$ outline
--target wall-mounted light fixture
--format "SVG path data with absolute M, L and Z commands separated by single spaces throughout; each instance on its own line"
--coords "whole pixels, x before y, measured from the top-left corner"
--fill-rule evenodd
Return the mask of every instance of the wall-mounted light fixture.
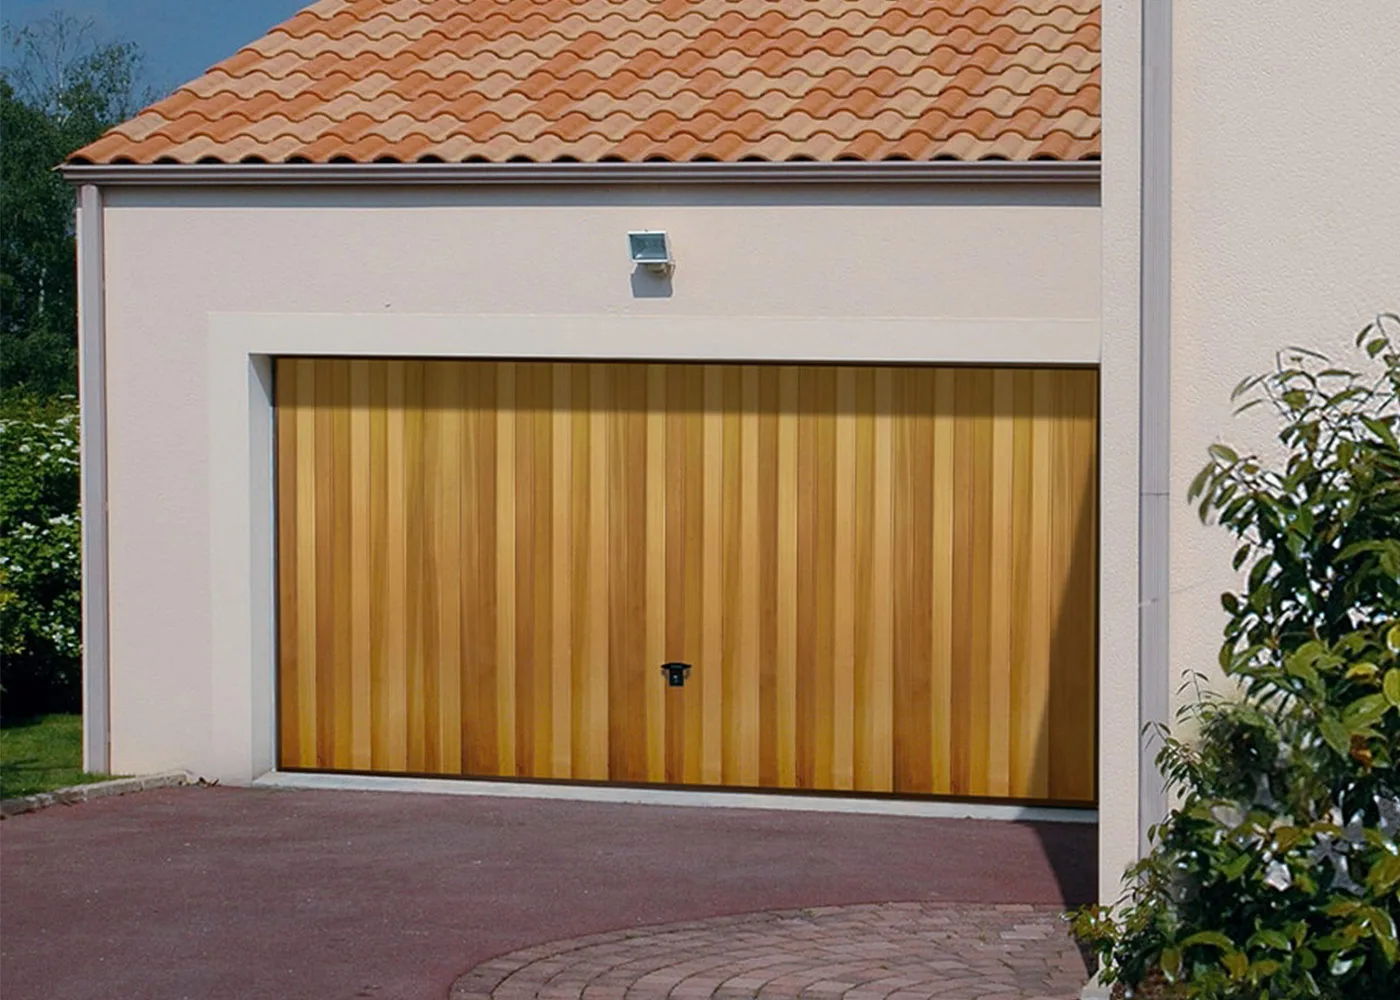
M 633 263 L 658 276 L 665 276 L 670 274 L 674 268 L 674 260 L 671 253 L 666 231 L 631 231 L 628 235 L 630 258 Z

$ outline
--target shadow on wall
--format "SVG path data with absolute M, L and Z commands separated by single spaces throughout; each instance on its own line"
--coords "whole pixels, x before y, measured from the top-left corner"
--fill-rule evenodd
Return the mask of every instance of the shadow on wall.
M 673 294 L 673 275 L 669 273 L 662 275 L 655 274 L 638 265 L 631 274 L 631 289 L 633 297 L 641 299 L 660 298 L 671 298 Z

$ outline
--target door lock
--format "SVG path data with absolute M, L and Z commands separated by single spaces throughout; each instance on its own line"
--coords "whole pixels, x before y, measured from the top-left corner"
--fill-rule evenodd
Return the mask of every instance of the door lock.
M 686 679 L 689 675 L 691 670 L 691 664 L 680 662 L 669 662 L 661 665 L 661 670 L 666 676 L 668 687 L 683 687 Z

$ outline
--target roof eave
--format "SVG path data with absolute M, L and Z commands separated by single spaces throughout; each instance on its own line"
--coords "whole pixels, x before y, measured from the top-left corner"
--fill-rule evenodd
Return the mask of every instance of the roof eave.
M 267 163 L 135 164 L 65 164 L 59 169 L 70 183 L 127 186 L 441 185 L 555 184 L 796 183 L 1098 183 L 1100 175 L 1100 161 L 965 161 L 939 160 L 932 161 L 658 162 L 630 163 L 389 163 L 271 164 Z

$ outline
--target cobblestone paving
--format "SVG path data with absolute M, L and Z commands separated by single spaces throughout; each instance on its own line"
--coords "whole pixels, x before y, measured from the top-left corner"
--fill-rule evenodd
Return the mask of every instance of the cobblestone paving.
M 892 903 L 768 912 L 637 929 L 553 942 L 506 955 L 476 967 L 454 983 L 451 1000 L 728 1000 L 798 998 L 805 1000 L 1069 1000 L 1077 997 L 1088 973 L 1055 908 L 1042 906 Z

